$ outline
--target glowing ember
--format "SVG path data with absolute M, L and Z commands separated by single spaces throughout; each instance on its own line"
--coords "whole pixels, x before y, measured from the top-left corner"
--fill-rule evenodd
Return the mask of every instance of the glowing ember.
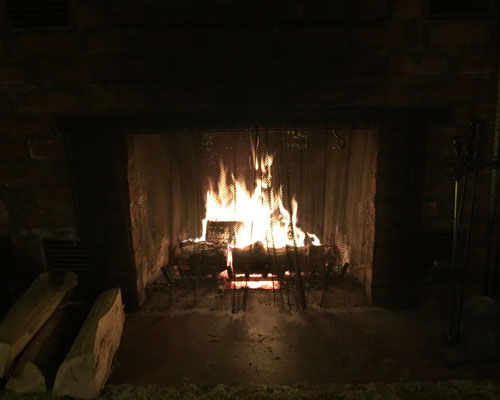
M 271 169 L 273 162 L 272 156 L 267 155 L 255 161 L 256 178 L 254 192 L 248 191 L 243 179 L 235 179 L 233 173 L 228 183 L 226 169 L 221 163 L 221 173 L 217 186 L 210 180 L 206 198 L 206 215 L 203 221 L 203 235 L 197 241 L 206 241 L 207 221 L 237 221 L 242 222 L 235 229 L 235 239 L 231 246 L 241 248 L 259 241 L 270 247 L 281 248 L 287 245 L 294 246 L 304 246 L 306 236 L 313 245 L 320 245 L 320 241 L 316 235 L 304 232 L 297 226 L 297 213 L 298 205 L 295 197 L 291 199 L 291 213 L 284 207 L 282 186 L 275 190 L 271 184 L 272 180 Z M 232 264 L 230 247 L 228 245 L 228 265 Z
M 250 289 L 263 289 L 270 290 L 274 288 L 275 289 L 279 289 L 279 282 L 270 280 L 260 280 L 254 281 L 248 280 L 250 281 L 232 281 L 231 284 L 231 288 L 240 289 L 247 287 Z

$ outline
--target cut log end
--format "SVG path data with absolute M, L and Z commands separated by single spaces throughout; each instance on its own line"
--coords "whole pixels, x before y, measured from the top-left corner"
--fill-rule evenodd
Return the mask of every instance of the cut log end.
M 104 386 L 109 374 L 114 356 L 120 343 L 124 320 L 124 315 L 120 289 L 111 289 L 102 293 L 96 300 L 69 353 L 57 372 L 53 390 L 56 395 L 67 395 L 78 398 L 92 398 L 97 397 Z
M 34 364 L 30 362 L 26 362 L 23 366 L 10 377 L 7 383 L 6 388 L 12 391 L 21 393 L 36 392 L 44 392 L 47 390 L 45 378 L 41 371 Z
M 51 273 L 43 273 L 38 276 L 27 291 L 17 300 L 0 324 L 0 378 L 3 378 L 9 371 L 13 362 L 28 344 L 34 336 L 51 316 L 66 294 L 77 286 L 77 275 L 72 272 L 59 272 L 55 274 Z

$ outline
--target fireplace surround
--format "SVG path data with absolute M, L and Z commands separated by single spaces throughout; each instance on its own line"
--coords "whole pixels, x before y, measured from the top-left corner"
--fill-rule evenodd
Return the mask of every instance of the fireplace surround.
M 418 257 L 417 238 L 420 231 L 422 189 L 427 123 L 449 119 L 449 111 L 444 108 L 394 110 L 336 110 L 318 116 L 300 112 L 248 116 L 233 112 L 230 118 L 217 115 L 132 116 L 122 117 L 63 118 L 57 125 L 64 135 L 73 190 L 82 240 L 89 243 L 100 242 L 106 267 L 102 274 L 103 286 L 118 285 L 123 288 L 126 306 L 133 308 L 143 303 L 145 287 L 159 276 L 160 268 L 173 263 L 181 241 L 200 236 L 205 210 L 204 200 L 208 181 L 220 175 L 220 161 L 231 164 L 233 174 L 242 176 L 248 188 L 252 186 L 252 169 L 249 163 L 257 140 L 276 156 L 275 174 L 282 180 L 276 186 L 283 185 L 286 199 L 296 195 L 298 203 L 298 223 L 307 231 L 318 235 L 322 242 L 335 246 L 342 262 L 349 262 L 349 272 L 362 286 L 368 303 L 410 305 L 418 301 Z

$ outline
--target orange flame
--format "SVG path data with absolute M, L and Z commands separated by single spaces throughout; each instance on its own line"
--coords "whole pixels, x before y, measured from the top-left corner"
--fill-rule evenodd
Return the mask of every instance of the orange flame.
M 298 204 L 294 197 L 291 201 L 291 214 L 285 207 L 283 203 L 283 190 L 281 186 L 276 190 L 272 186 L 271 167 L 273 163 L 273 156 L 266 155 L 259 160 L 255 160 L 255 170 L 259 172 L 253 192 L 248 191 L 243 179 L 236 179 L 231 173 L 231 181 L 227 181 L 227 170 L 221 162 L 221 173 L 218 183 L 214 186 L 213 181 L 209 181 L 209 188 L 206 195 L 206 214 L 203 220 L 203 236 L 196 240 L 201 241 L 206 240 L 207 221 L 238 221 L 242 223 L 236 229 L 233 247 L 242 248 L 258 241 L 269 247 L 281 248 L 287 245 L 294 246 L 304 246 L 307 235 L 314 246 L 321 244 L 317 236 L 303 231 L 297 227 L 297 216 Z

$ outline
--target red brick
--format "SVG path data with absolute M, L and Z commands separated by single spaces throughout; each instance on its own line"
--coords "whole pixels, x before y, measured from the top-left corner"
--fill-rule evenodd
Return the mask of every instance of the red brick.
M 6 65 L 0 65 L 0 85 L 10 85 L 23 84 L 30 83 L 34 81 L 34 77 L 32 73 L 23 66 L 19 65 L 14 65 L 10 63 Z
M 20 227 L 25 228 L 48 228 L 61 227 L 67 225 L 62 221 L 65 219 L 60 216 L 44 210 L 38 209 L 32 210 L 24 210 L 20 216 L 18 223 Z
M 28 258 L 28 265 L 23 265 L 23 269 L 20 269 L 19 273 L 30 276 L 32 280 L 42 271 L 44 260 L 42 249 L 42 240 L 38 234 L 31 233 L 27 233 L 24 231 L 23 233 L 15 232 L 10 232 L 13 244 L 23 256 Z M 31 264 L 34 260 L 35 265 Z M 21 227 L 15 227 L 18 229 Z
M 97 85 L 93 85 L 86 88 L 82 94 L 82 96 L 85 101 L 89 106 L 91 111 L 108 111 L 114 109 L 116 106 L 116 91 L 107 87 Z
M 371 46 L 389 48 L 396 48 L 407 47 L 409 43 L 408 33 L 404 25 L 381 25 L 379 26 L 367 26 L 358 28 L 354 31 L 352 39 L 354 45 L 361 47 L 369 47 Z
M 139 24 L 144 21 L 144 3 L 135 1 L 126 1 L 120 0 L 119 2 L 115 2 L 117 6 L 112 6 L 111 16 L 113 24 L 122 25 L 134 25 Z
M 149 92 L 137 88 L 131 87 L 121 87 L 117 90 L 116 97 L 116 108 L 123 110 L 150 110 L 155 108 L 159 103 L 152 98 Z
M 68 185 L 59 185 L 55 186 L 48 186 L 43 188 L 38 191 L 36 195 L 37 203 L 41 206 L 58 206 L 61 204 L 67 204 L 72 205 L 73 203 L 71 187 Z
M 56 112 L 65 111 L 76 111 L 80 109 L 81 105 L 79 100 L 75 94 L 69 91 L 55 90 L 51 91 L 41 91 L 31 94 L 20 108 L 25 110 L 43 112 L 52 111 Z
M 492 44 L 492 29 L 486 22 L 447 22 L 445 23 L 433 23 L 428 25 L 428 41 L 430 46 L 482 46 Z
M 388 0 L 359 0 L 354 6 L 354 13 L 355 17 L 362 19 L 373 19 L 386 18 L 388 15 Z
M 478 118 L 483 119 L 487 121 L 493 121 L 495 117 L 496 113 L 496 105 L 493 100 L 490 104 L 483 104 L 479 103 L 471 105 L 463 106 L 459 106 L 455 107 L 456 123 L 466 127 L 472 118 Z
M 159 52 L 166 56 L 170 56 L 175 57 L 180 52 L 186 51 L 189 47 L 187 43 L 188 39 L 187 31 L 179 29 L 177 30 L 172 30 L 161 32 L 149 32 L 141 34 L 134 42 L 134 52 L 143 53 L 152 53 L 157 55 Z
M 98 6 L 78 5 L 75 9 L 75 17 L 77 26 L 84 28 L 96 27 L 107 26 L 107 12 L 106 8 L 102 6 Z
M 422 0 L 393 0 L 391 4 L 391 18 L 416 18 L 420 17 L 422 8 Z
M 45 140 L 43 141 L 32 142 L 29 149 L 31 158 L 38 160 L 64 158 L 65 154 L 63 141 L 57 140 Z
M 454 79 L 438 81 L 432 80 L 419 82 L 412 85 L 412 90 L 415 95 L 420 97 L 421 101 L 427 104 L 453 104 L 458 105 L 481 104 L 495 101 L 496 95 L 496 79 L 485 76 L 479 77 L 459 76 Z
M 0 203 L 0 224 L 5 224 L 9 222 L 9 213 L 5 205 L 1 200 Z
M 126 53 L 128 50 L 128 46 L 127 39 L 121 35 L 114 33 L 95 33 L 97 34 L 92 34 L 88 37 L 87 50 L 89 54 L 109 54 Z
M 50 116 L 17 115 L 19 116 L 8 115 L 6 116 L 0 116 L 0 135 L 29 135 L 50 134 L 51 130 L 50 123 Z
M 42 55 L 64 55 L 76 52 L 78 48 L 76 38 L 70 35 L 50 34 L 43 34 L 45 35 L 39 34 L 26 34 L 19 36 L 14 46 L 13 54 L 17 56 Z
M 94 72 L 90 66 L 82 63 L 67 65 L 63 67 L 57 68 L 54 74 L 57 81 L 67 83 L 90 83 L 95 81 Z
M 15 164 L 0 164 L 0 181 L 8 183 L 15 182 L 41 182 L 50 181 L 57 178 L 57 175 L 50 166 Z
M 149 58 L 142 58 L 138 59 L 127 61 L 116 59 L 108 63 L 107 67 L 98 74 L 99 81 L 106 82 L 144 82 L 153 81 L 168 80 L 172 78 L 162 63 L 155 59 Z
M 3 13 L 0 13 L 0 29 L 5 29 L 7 27 L 6 18 L 5 12 L 1 12 Z
M 342 48 L 345 33 L 342 29 L 336 26 L 302 26 L 296 27 L 292 25 L 290 26 L 282 26 L 276 31 L 271 30 L 263 32 L 242 32 L 237 35 L 221 34 L 216 45 L 220 46 L 216 49 L 219 53 L 232 54 L 232 52 L 254 54 L 258 53 L 263 54 L 271 54 L 282 51 L 288 56 L 294 53 L 310 53 L 312 50 L 329 52 L 338 50 Z M 240 46 L 243 40 L 246 46 Z
M 433 158 L 433 156 L 437 158 L 442 158 L 444 148 L 447 149 L 446 153 L 453 151 L 452 146 L 453 138 L 457 136 L 458 134 L 456 127 L 436 127 L 429 129 L 427 151 L 427 158 Z
M 498 59 L 498 55 L 492 54 L 479 54 L 474 55 L 466 55 L 461 57 L 458 64 L 457 73 L 462 74 L 493 74 L 498 73 L 499 68 Z
M 0 159 L 5 160 L 20 160 L 25 158 L 26 154 L 25 147 L 23 142 L 17 142 L 15 143 L 0 143 Z
M 388 75 L 396 77 L 412 77 L 425 76 L 446 75 L 448 64 L 447 58 L 439 55 L 431 54 L 424 55 L 420 54 L 415 55 L 399 55 L 390 57 L 388 65 Z

